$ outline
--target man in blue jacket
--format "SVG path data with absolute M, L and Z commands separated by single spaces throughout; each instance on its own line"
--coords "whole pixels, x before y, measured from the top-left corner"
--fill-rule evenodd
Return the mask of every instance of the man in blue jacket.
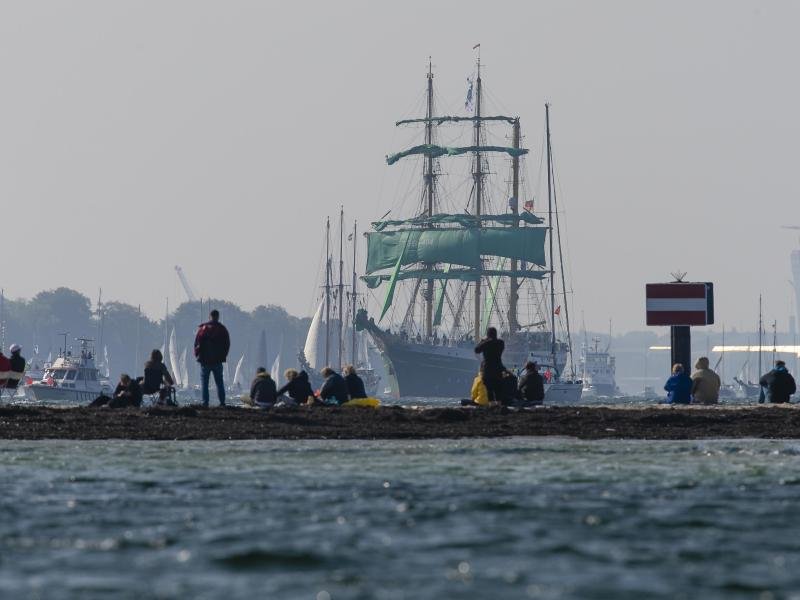
M 677 363 L 672 367 L 672 374 L 665 384 L 664 389 L 668 392 L 667 401 L 668 404 L 690 404 L 691 400 L 692 379 L 684 372 L 683 364 Z

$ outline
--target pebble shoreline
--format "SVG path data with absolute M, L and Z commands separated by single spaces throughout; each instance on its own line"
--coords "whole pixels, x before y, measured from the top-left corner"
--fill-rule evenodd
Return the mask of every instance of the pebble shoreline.
M 585 439 L 682 439 L 737 438 L 800 439 L 800 408 L 794 405 L 724 406 L 655 406 L 651 407 L 547 406 L 519 411 L 502 408 L 436 408 L 418 409 L 386 406 L 376 409 L 354 408 L 304 407 L 263 411 L 238 407 L 224 409 L 195 407 L 128 409 L 54 408 L 0 405 L 0 439 L 11 440 L 71 439 L 78 440 L 118 439 L 143 440 L 328 439 L 410 439 L 503 437 L 514 436 L 558 436 Z

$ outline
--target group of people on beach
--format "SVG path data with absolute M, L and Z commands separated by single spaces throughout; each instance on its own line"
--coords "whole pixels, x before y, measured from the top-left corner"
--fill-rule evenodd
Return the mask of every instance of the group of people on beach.
M 700 356 L 695 365 L 695 370 L 690 376 L 686 373 L 682 364 L 678 363 L 673 365 L 671 375 L 665 384 L 664 389 L 668 393 L 665 404 L 701 404 L 708 405 L 718 403 L 721 384 L 720 377 L 709 367 L 709 358 Z M 782 403 L 788 403 L 791 397 L 796 391 L 796 384 L 793 376 L 789 373 L 783 360 L 777 360 L 773 369 L 759 379 L 760 393 L 759 402 Z
M 316 404 L 335 406 L 358 402 L 368 398 L 365 387 L 354 366 L 346 365 L 341 375 L 329 366 L 319 371 L 324 381 L 317 393 L 313 390 L 308 373 L 304 370 L 288 369 L 284 372 L 286 382 L 280 389 L 265 367 L 258 367 L 248 395 L 241 399 L 245 405 L 262 408 Z M 519 407 L 542 405 L 545 397 L 544 380 L 535 362 L 527 362 L 520 377 L 505 367 L 502 360 L 505 344 L 498 336 L 496 328 L 489 327 L 484 338 L 475 346 L 475 353 L 482 355 L 480 370 L 472 385 L 471 399 L 462 401 L 462 405 L 488 406 L 493 404 Z M 89 406 L 107 406 L 111 408 L 140 407 L 146 394 L 160 405 L 175 405 L 175 383 L 165 364 L 161 350 L 154 349 L 144 367 L 144 376 L 135 377 L 122 373 L 112 396 L 100 395 Z M 209 387 L 212 375 L 216 386 L 219 406 L 226 406 L 223 366 L 230 349 L 230 336 L 228 330 L 219 320 L 219 311 L 211 310 L 208 321 L 199 326 L 194 343 L 194 352 L 201 369 L 201 399 L 203 407 L 208 407 L 210 399 Z M 676 363 L 664 387 L 667 404 L 718 404 L 721 379 L 710 367 L 708 357 L 699 357 L 692 375 L 687 374 L 682 364 Z M 777 360 L 773 369 L 760 378 L 761 402 L 788 403 L 797 389 L 795 381 L 782 360 Z M 9 358 L 0 349 L 0 390 L 16 390 L 24 376 L 26 365 L 20 344 L 11 344 Z
M 287 383 L 279 388 L 265 367 L 258 367 L 248 395 L 242 399 L 244 404 L 265 409 L 280 405 L 288 406 L 306 404 L 339 405 L 367 398 L 364 383 L 351 364 L 344 368 L 342 376 L 330 367 L 323 368 L 320 373 L 325 380 L 318 392 L 314 392 L 307 372 L 303 370 L 287 369 L 284 374 Z M 157 403 L 164 405 L 175 405 L 174 380 L 167 368 L 160 350 L 154 349 L 144 367 L 144 376 L 134 378 L 126 373 L 122 374 L 111 397 L 102 395 L 89 404 L 94 407 L 107 406 L 111 408 L 140 407 L 145 395 L 158 396 Z M 225 386 L 223 376 L 223 364 L 227 359 L 230 348 L 230 336 L 227 329 L 219 320 L 219 311 L 211 310 L 210 320 L 200 325 L 195 338 L 194 352 L 201 369 L 201 398 L 203 407 L 208 407 L 210 400 L 210 382 L 212 375 L 217 391 L 219 406 L 226 407 Z
M 530 406 L 541 405 L 544 400 L 544 380 L 538 369 L 537 362 L 527 362 L 520 378 L 504 365 L 501 358 L 506 345 L 498 336 L 496 328 L 488 327 L 485 337 L 475 346 L 475 353 L 483 355 L 479 372 L 473 382 L 470 400 L 462 402 L 462 404 L 484 406 L 494 404 L 509 406 Z

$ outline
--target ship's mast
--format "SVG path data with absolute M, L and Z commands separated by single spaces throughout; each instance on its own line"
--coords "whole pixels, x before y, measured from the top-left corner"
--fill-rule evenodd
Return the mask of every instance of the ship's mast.
M 429 68 L 427 76 L 427 97 L 425 131 L 425 144 L 430 146 L 433 142 L 433 83 L 432 64 L 429 58 Z M 429 218 L 434 215 L 434 187 L 433 156 L 429 154 L 425 159 L 424 181 L 426 201 L 426 213 Z M 426 283 L 425 296 L 425 334 L 428 339 L 432 336 L 433 323 L 434 279 L 428 279 Z
M 344 294 L 343 271 L 344 267 L 343 254 L 343 228 L 344 224 L 343 207 L 340 207 L 340 221 L 339 270 L 338 297 L 338 353 L 337 368 L 340 369 L 343 363 L 343 316 Z
M 475 185 L 475 216 L 479 218 L 482 214 L 483 188 L 483 174 L 481 153 L 479 150 L 475 152 L 475 169 L 473 173 Z M 474 130 L 474 145 L 480 148 L 481 140 L 481 117 L 482 83 L 480 73 L 480 56 L 477 62 L 476 94 Z M 476 341 L 481 340 L 481 282 L 482 264 L 479 268 L 477 279 L 475 283 L 474 306 L 474 337 Z M 480 228 L 480 221 L 478 218 L 478 225 Z
M 550 310 L 551 332 L 551 356 L 552 366 L 555 367 L 556 363 L 556 344 L 555 311 L 554 266 L 553 259 L 554 243 L 553 236 L 554 238 L 553 218 L 552 171 L 551 167 L 552 163 L 550 137 L 549 108 L 549 104 L 545 103 L 546 117 L 546 136 L 547 170 L 548 208 L 549 248 L 550 286 Z
M 763 334 L 762 305 L 762 297 L 763 296 L 759 295 L 759 311 L 758 334 L 758 368 L 757 377 L 761 378 L 762 370 L 762 354 Z
M 356 365 L 357 361 L 357 334 L 355 324 L 357 309 L 357 291 L 356 293 L 357 281 L 356 265 L 357 263 L 357 221 L 354 221 L 352 238 L 353 240 L 353 261 L 352 284 L 351 329 L 352 333 L 351 360 L 351 364 Z
M 330 217 L 326 218 L 326 264 L 325 268 L 326 272 L 325 277 L 325 313 L 326 317 L 325 332 L 325 365 L 328 367 L 330 355 L 330 314 L 331 310 L 330 302 L 331 296 L 330 292 L 331 288 L 331 267 L 330 244 Z
M 508 318 L 509 333 L 513 334 L 517 332 L 519 328 L 518 317 L 518 296 L 519 284 L 516 275 L 512 275 L 510 279 Z M 512 159 L 512 193 L 513 201 L 511 205 L 512 212 L 516 217 L 519 213 L 519 157 L 515 155 Z M 513 125 L 513 134 L 512 145 L 515 149 L 520 147 L 520 123 L 519 118 L 515 118 Z M 514 257 L 511 261 L 511 269 L 512 273 L 516 273 L 518 266 L 517 260 Z M 520 223 L 515 219 L 512 226 L 516 228 Z

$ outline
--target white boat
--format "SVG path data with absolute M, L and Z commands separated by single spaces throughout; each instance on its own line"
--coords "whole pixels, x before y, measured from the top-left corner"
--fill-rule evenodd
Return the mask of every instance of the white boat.
M 582 375 L 584 393 L 600 397 L 612 397 L 621 395 L 615 380 L 615 357 L 609 353 L 609 348 L 601 349 L 599 346 L 600 338 L 594 337 L 593 346 L 589 346 L 588 341 L 583 344 L 579 367 Z
M 582 382 L 578 381 L 558 381 L 554 383 L 544 385 L 545 391 L 544 404 L 575 404 L 579 402 L 582 394 L 583 386 Z
M 90 402 L 101 394 L 111 394 L 110 386 L 101 381 L 101 377 L 95 362 L 94 351 L 90 339 L 79 338 L 80 346 L 80 353 L 76 356 L 66 349 L 62 350 L 54 362 L 46 368 L 40 380 L 32 383 L 25 388 L 27 398 L 32 401 L 50 404 L 85 404 Z

